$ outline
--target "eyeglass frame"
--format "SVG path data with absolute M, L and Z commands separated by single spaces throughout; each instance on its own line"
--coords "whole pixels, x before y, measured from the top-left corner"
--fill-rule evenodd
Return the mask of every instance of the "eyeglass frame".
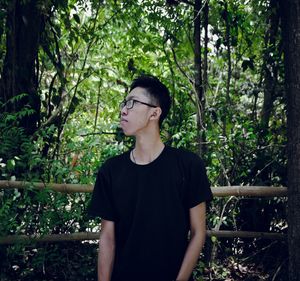
M 122 110 L 125 106 L 127 110 L 128 108 L 128 110 L 133 108 L 136 102 L 137 103 L 138 103 L 149 106 L 150 107 L 154 108 L 158 107 L 158 106 L 144 102 L 134 99 L 130 99 L 128 100 L 124 99 L 119 105 L 120 110 Z M 127 104 L 128 102 L 132 102 L 132 106 L 130 107 L 127 106 Z

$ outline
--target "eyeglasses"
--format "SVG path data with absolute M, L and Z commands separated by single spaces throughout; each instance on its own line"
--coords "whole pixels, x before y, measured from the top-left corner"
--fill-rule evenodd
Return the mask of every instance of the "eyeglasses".
M 138 103 L 146 105 L 150 107 L 153 107 L 154 108 L 158 106 L 147 103 L 137 100 L 133 99 L 128 99 L 130 100 L 123 100 L 120 104 L 119 106 L 121 111 L 125 105 L 127 109 L 132 109 L 135 103 Z

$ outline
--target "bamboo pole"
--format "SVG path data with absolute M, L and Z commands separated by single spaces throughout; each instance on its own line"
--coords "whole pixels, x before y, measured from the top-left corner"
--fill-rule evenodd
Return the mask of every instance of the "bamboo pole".
M 259 186 L 220 186 L 218 187 L 211 187 L 213 193 L 215 197 L 238 196 L 248 196 L 271 197 L 283 197 L 287 196 L 287 187 Z M 31 187 L 41 190 L 48 188 L 55 191 L 66 193 L 71 193 L 82 192 L 89 193 L 93 191 L 93 185 L 85 184 L 67 184 L 45 183 L 37 183 L 17 181 L 10 181 L 0 180 L 0 189 L 11 189 L 15 188 L 20 189 L 25 189 Z
M 219 231 L 211 230 L 207 230 L 207 236 L 210 237 L 215 236 L 213 237 L 226 238 L 259 238 L 266 239 L 283 240 L 287 238 L 287 237 L 288 236 L 283 233 L 265 232 L 241 231 L 227 231 L 223 230 Z
M 58 242 L 77 241 L 98 240 L 100 233 L 98 232 L 77 232 L 79 233 L 62 234 L 38 235 L 11 235 L 3 237 L 0 237 L 0 245 L 9 245 L 17 243 L 44 242 Z M 213 237 L 211 236 L 222 238 L 258 238 L 276 240 L 282 240 L 286 239 L 286 235 L 282 233 L 253 232 L 243 231 L 221 231 L 207 230 L 207 237 Z
M 0 180 L 0 189 L 15 189 L 13 188 L 21 189 L 25 189 L 31 187 L 36 189 L 41 190 L 48 188 L 48 189 L 64 193 L 73 193 L 80 192 L 89 193 L 93 191 L 93 185 L 85 184 L 67 184 L 45 183 L 37 182 L 15 181 L 10 181 Z
M 77 232 L 79 233 L 61 234 L 37 235 L 11 235 L 3 237 L 0 237 L 0 245 L 6 245 L 18 243 L 39 242 L 59 242 L 74 241 L 93 240 L 97 240 L 99 237 L 100 233 L 96 232 Z
M 218 187 L 213 187 L 211 188 L 214 195 L 215 196 L 219 197 L 234 196 L 249 196 L 270 197 L 283 197 L 287 196 L 287 188 L 285 187 L 262 186 L 261 186 L 222 186 Z

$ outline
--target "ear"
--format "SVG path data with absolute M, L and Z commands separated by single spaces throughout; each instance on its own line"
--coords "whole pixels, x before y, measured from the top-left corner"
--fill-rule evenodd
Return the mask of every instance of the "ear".
M 150 116 L 150 120 L 159 120 L 159 119 L 161 115 L 162 111 L 160 107 L 155 107 L 157 108 L 153 108 L 153 110 Z

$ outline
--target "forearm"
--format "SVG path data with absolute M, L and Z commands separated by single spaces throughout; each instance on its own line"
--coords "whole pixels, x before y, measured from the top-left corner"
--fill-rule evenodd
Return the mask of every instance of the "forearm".
M 203 232 L 196 233 L 191 235 L 191 238 L 185 254 L 184 257 L 180 270 L 177 276 L 176 281 L 187 281 L 191 275 L 197 263 L 200 254 L 204 244 L 206 235 L 205 231 L 201 231 Z
M 113 221 L 109 221 L 102 218 L 101 225 L 100 238 L 99 242 L 98 265 L 98 281 L 110 281 L 113 268 L 114 261 L 115 255 L 115 226 Z
M 102 237 L 102 239 L 100 238 L 99 246 L 98 261 L 98 281 L 110 281 L 113 268 L 115 253 L 115 242 L 108 239 L 106 239 Z

